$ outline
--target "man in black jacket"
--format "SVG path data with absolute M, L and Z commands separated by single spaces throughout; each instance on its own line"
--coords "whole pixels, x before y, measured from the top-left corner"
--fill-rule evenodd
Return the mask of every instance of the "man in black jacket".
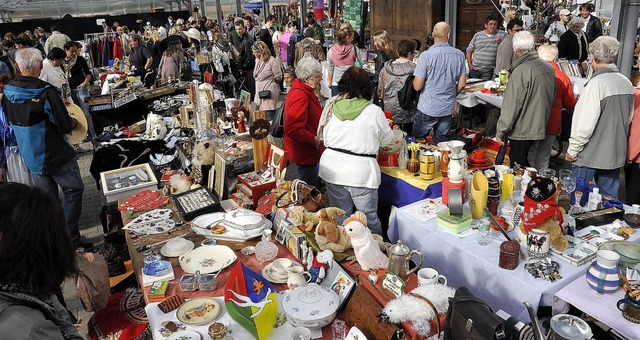
M 71 132 L 76 122 L 70 117 L 59 91 L 51 85 L 39 79 L 42 67 L 42 56 L 39 50 L 32 48 L 25 48 L 16 52 L 16 64 L 21 74 L 5 86 L 2 104 L 8 121 L 12 125 L 21 154 L 29 171 L 33 174 L 35 186 L 47 192 L 54 197 L 58 198 L 58 185 L 62 188 L 64 195 L 63 205 L 67 227 L 76 247 L 91 248 L 91 244 L 81 242 L 78 224 L 82 207 L 82 196 L 84 187 L 78 164 L 75 157 L 76 153 L 66 139 L 65 135 Z
M 237 19 L 234 24 L 235 30 L 230 33 L 231 42 L 239 53 L 240 70 L 246 75 L 247 86 L 249 89 L 251 94 L 251 98 L 253 98 L 255 94 L 255 81 L 253 75 L 253 71 L 255 67 L 255 58 L 251 48 L 254 42 L 253 38 L 247 34 L 244 19 Z
M 588 43 L 592 42 L 598 37 L 603 35 L 602 25 L 599 18 L 592 15 L 591 14 L 593 6 L 591 3 L 587 3 L 580 5 L 581 16 L 584 21 L 585 19 L 585 28 L 583 29 L 586 35 Z
M 276 21 L 276 17 L 273 15 L 269 15 L 267 18 L 265 23 L 258 33 L 257 40 L 263 41 L 269 49 L 271 56 L 276 57 L 275 51 L 272 39 L 272 33 L 273 27 Z

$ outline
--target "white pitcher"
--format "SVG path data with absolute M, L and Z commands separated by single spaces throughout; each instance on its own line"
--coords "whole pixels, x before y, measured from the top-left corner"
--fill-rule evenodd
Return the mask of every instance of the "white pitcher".
M 287 285 L 289 290 L 292 290 L 298 287 L 305 286 L 308 282 L 303 275 L 306 273 L 308 274 L 308 272 L 304 271 L 304 268 L 300 266 L 291 266 L 286 269 L 288 273 Z

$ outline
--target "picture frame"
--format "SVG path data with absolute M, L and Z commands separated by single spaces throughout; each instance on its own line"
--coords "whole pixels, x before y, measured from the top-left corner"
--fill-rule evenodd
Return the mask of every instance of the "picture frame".
M 288 211 L 284 208 L 279 208 L 276 212 L 274 217 L 273 224 L 273 228 L 275 229 L 276 233 L 277 234 L 280 229 L 281 228 L 283 223 L 286 219 L 288 215 Z
M 225 178 L 226 160 L 218 153 L 215 154 L 214 166 L 211 168 L 214 173 L 214 193 L 220 201 L 222 200 L 225 192 Z
M 250 93 L 244 90 L 241 90 L 240 97 L 239 102 L 240 100 L 240 104 L 248 110 L 250 110 L 251 106 L 251 97 Z
M 338 312 L 343 311 L 355 290 L 356 284 L 356 280 L 341 264 L 334 260 L 333 260 L 332 265 L 326 269 L 325 277 L 320 284 L 321 286 L 325 286 L 338 294 L 339 298 L 339 305 Z
M 106 197 L 108 202 L 113 202 L 119 199 L 128 197 L 146 189 L 157 190 L 158 181 L 151 168 L 147 163 L 122 168 L 103 172 L 100 173 L 100 180 L 103 193 Z
M 215 176 L 216 170 L 215 172 L 215 167 L 212 166 L 210 169 L 208 174 L 207 187 L 208 188 L 210 192 L 215 193 Z

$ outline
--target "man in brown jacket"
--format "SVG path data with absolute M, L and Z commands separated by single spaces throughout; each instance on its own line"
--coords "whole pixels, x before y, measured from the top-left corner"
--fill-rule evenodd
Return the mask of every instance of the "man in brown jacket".
M 305 55 L 309 55 L 321 62 L 326 59 L 325 54 L 323 50 L 321 45 L 316 42 L 313 37 L 314 36 L 314 32 L 313 28 L 306 28 L 303 33 L 304 39 L 297 43 L 296 47 L 295 66 Z

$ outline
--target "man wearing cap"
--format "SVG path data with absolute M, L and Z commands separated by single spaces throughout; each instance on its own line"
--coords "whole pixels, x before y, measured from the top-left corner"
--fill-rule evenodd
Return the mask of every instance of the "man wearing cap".
M 28 169 L 32 173 L 35 186 L 57 198 L 59 185 L 65 195 L 63 205 L 67 227 L 75 247 L 91 248 L 92 244 L 82 242 L 78 226 L 82 205 L 83 183 L 75 152 L 64 136 L 71 132 L 77 122 L 70 117 L 59 91 L 49 84 L 39 79 L 42 67 L 42 57 L 40 51 L 34 48 L 27 48 L 16 51 L 16 64 L 21 74 L 4 86 L 4 95 L 1 103 L 8 121 L 13 128 L 18 146 Z
M 567 9 L 562 9 L 559 13 L 559 20 L 552 23 L 549 27 L 545 34 L 545 38 L 550 41 L 552 36 L 555 35 L 557 39 L 569 29 L 567 25 L 571 19 L 571 12 Z

